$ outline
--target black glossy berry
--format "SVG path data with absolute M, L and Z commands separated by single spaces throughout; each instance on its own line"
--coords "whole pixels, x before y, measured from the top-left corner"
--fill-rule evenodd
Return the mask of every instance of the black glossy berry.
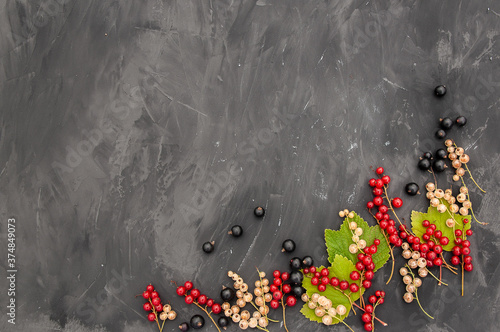
M 453 125 L 453 120 L 448 117 L 446 117 L 440 120 L 440 127 L 445 130 L 449 130 Z
M 417 183 L 412 182 L 407 184 L 406 183 L 405 189 L 406 193 L 411 196 L 417 195 L 419 192 L 419 187 Z
M 418 168 L 422 170 L 427 170 L 431 167 L 431 163 L 429 159 L 421 159 L 418 164 Z
M 442 129 L 440 129 L 436 131 L 435 136 L 440 139 L 442 139 L 446 137 L 446 132 Z
M 435 155 L 437 159 L 446 159 L 447 157 L 447 152 L 446 150 L 441 148 L 436 151 Z
M 294 251 L 296 246 L 294 241 L 290 239 L 286 239 L 282 244 L 282 252 L 286 252 L 290 253 Z
M 430 152 L 425 152 L 422 156 L 422 158 L 427 159 L 432 159 L 433 157 L 432 153 Z
M 229 302 L 233 299 L 235 295 L 235 291 L 231 288 L 224 288 L 221 292 L 220 294 L 221 298 L 224 302 Z
M 265 211 L 264 208 L 259 206 L 254 209 L 254 215 L 258 217 L 263 217 L 265 215 Z
M 204 318 L 200 315 L 195 315 L 191 317 L 190 324 L 193 329 L 200 329 L 204 327 L 205 322 Z
M 202 247 L 203 251 L 206 253 L 211 253 L 214 249 L 214 244 L 215 242 L 211 241 L 213 242 L 205 242 Z
M 240 237 L 243 233 L 243 228 L 241 226 L 237 225 L 236 225 L 231 228 L 231 230 L 227 233 L 235 237 Z
M 222 327 L 224 329 L 230 325 L 230 321 L 227 317 L 223 317 L 223 316 L 218 319 L 218 323 L 219 327 Z
M 296 257 L 295 257 L 291 259 L 290 264 L 291 268 L 294 270 L 298 270 L 300 269 L 302 264 L 302 260 L 300 258 Z
M 467 119 L 463 116 L 458 116 L 455 121 L 456 122 L 458 126 L 463 126 L 467 123 Z
M 444 160 L 436 160 L 433 165 L 433 170 L 436 172 L 443 172 L 445 170 L 446 166 Z
M 289 279 L 291 283 L 300 284 L 302 283 L 303 279 L 303 274 L 299 271 L 292 271 L 290 274 L 290 279 Z
M 314 263 L 314 262 L 311 256 L 305 256 L 302 261 L 302 266 L 305 268 L 311 267 Z
M 441 97 L 445 95 L 447 91 L 446 87 L 444 85 L 440 85 L 436 87 L 434 91 L 436 96 Z
M 184 322 L 179 325 L 179 329 L 184 332 L 184 331 L 188 331 L 189 329 L 189 324 L 186 322 Z
M 304 294 L 306 291 L 304 287 L 300 286 L 297 285 L 292 288 L 292 294 L 296 296 L 297 298 L 301 298 L 302 294 Z

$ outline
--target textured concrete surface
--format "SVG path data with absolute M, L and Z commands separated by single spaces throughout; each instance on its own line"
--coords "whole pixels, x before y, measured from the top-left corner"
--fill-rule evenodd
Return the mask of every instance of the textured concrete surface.
M 256 277 L 255 266 L 269 272 L 287 266 L 287 257 L 279 252 L 282 240 L 291 237 L 298 243 L 297 256 L 313 255 L 317 262 L 326 262 L 323 229 L 339 227 L 338 209 L 356 209 L 369 221 L 364 207 L 371 194 L 366 184 L 373 166 L 384 166 L 393 179 L 392 194 L 406 199 L 400 214 L 408 220 L 411 210 L 425 210 L 426 197 L 405 198 L 402 187 L 411 180 L 422 185 L 432 178 L 415 167 L 421 152 L 441 146 L 434 136 L 439 117 L 463 114 L 470 119 L 466 127 L 449 132 L 472 155 L 471 169 L 488 194 L 471 187 L 475 212 L 488 226 L 475 225 L 472 241 L 475 270 L 465 277 L 465 297 L 459 296 L 460 279 L 445 272 L 448 288 L 426 279 L 421 294 L 422 304 L 436 319 L 428 321 L 415 304 L 402 304 L 403 284 L 398 276 L 386 287 L 389 266 L 377 273 L 375 287 L 385 289 L 389 296 L 377 314 L 391 325 L 384 331 L 496 331 L 498 327 L 499 251 L 498 198 L 499 173 L 500 3 L 493 1 L 387 1 L 152 1 L 0 0 L 0 212 L 2 281 L 7 268 L 6 220 L 13 215 L 17 220 L 17 325 L 7 324 L 7 280 L 2 282 L 0 331 L 155 331 L 155 326 L 145 320 L 141 300 L 133 297 L 152 281 L 162 297 L 170 300 L 180 317 L 164 331 L 175 331 L 177 325 L 199 310 L 176 297 L 171 281 L 193 280 L 208 296 L 216 297 L 222 284 L 230 284 L 225 271 L 236 270 L 249 281 Z M 287 320 L 291 331 L 348 331 L 343 327 L 328 328 L 306 321 L 295 308 L 288 311 Z M 245 235 L 237 240 L 225 234 L 233 223 L 244 226 Z M 442 100 L 433 97 L 433 87 L 445 83 L 450 91 Z M 216 251 L 209 256 L 200 251 L 202 242 L 216 240 Z M 268 208 L 264 220 L 256 220 L 251 212 L 258 204 Z M 362 327 L 358 316 L 346 320 L 358 332 Z M 439 175 L 438 182 L 446 187 L 452 173 Z

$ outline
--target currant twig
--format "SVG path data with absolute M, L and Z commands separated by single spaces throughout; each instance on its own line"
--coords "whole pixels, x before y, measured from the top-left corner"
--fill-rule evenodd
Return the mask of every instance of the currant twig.
M 484 193 L 486 193 L 486 191 L 485 191 L 477 184 L 472 175 L 466 163 L 465 166 L 465 167 L 467 171 L 468 172 L 471 179 L 478 188 Z
M 392 260 L 392 265 L 390 277 L 386 283 L 387 285 L 391 280 L 393 275 L 395 264 L 395 258 L 393 252 L 393 248 L 390 243 L 384 230 L 382 230 L 382 233 L 385 239 L 390 250 L 390 252 Z M 369 212 L 379 225 L 380 227 L 380 223 L 379 222 L 373 213 L 369 210 Z
M 439 285 L 442 284 L 446 286 L 448 286 L 448 284 L 447 284 L 441 280 L 442 279 L 436 277 L 431 271 L 426 268 L 426 269 L 428 273 L 429 274 L 439 282 Z
M 217 329 L 220 332 L 221 332 L 221 331 L 218 326 L 217 324 L 208 311 L 196 302 L 192 302 L 207 314 L 207 315 L 212 321 L 214 325 Z
M 429 317 L 429 318 L 434 319 L 434 318 L 427 313 L 422 307 L 418 297 L 418 288 L 415 288 L 415 299 L 416 299 L 418 304 L 423 313 Z M 412 276 L 414 279 L 415 277 L 414 273 L 413 273 L 411 268 L 406 264 L 408 271 Z
M 476 217 L 473 210 L 472 205 L 470 208 L 471 214 L 475 221 L 482 225 L 486 225 L 489 223 L 481 222 L 476 218 Z M 467 196 L 467 198 L 470 202 L 470 196 L 468 190 L 466 194 Z M 462 176 L 461 179 L 461 180 L 464 186 L 466 187 L 465 181 L 464 180 Z
M 335 316 L 332 317 L 336 319 L 340 322 L 341 322 L 353 332 L 355 331 L 349 326 L 349 325 L 344 322 L 344 320 L 341 320 Z
M 384 326 L 388 326 L 388 324 L 378 318 L 374 315 L 374 318 Z M 355 306 L 364 312 L 366 312 L 364 308 L 361 307 L 355 303 L 354 304 Z
M 385 197 L 389 205 L 389 207 L 392 212 L 398 221 L 400 225 L 404 226 L 402 222 L 400 220 L 392 205 L 392 204 L 387 192 L 387 185 L 384 185 L 384 189 Z M 410 235 L 408 231 L 407 232 L 406 228 L 405 226 L 404 231 L 409 235 Z

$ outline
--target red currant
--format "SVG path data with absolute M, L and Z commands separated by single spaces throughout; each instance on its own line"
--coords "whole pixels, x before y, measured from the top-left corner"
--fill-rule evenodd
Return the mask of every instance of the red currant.
M 456 229 L 458 230 L 455 230 L 455 236 L 459 237 L 462 236 L 462 231 L 460 229 Z
M 383 193 L 383 189 L 381 188 L 374 188 L 373 191 L 372 190 L 374 196 L 381 196 Z
M 430 224 L 429 220 L 423 220 L 422 223 L 423 226 L 427 228 L 428 226 L 429 228 Z
M 352 281 L 353 280 L 355 281 L 360 279 L 360 273 L 357 271 L 353 271 L 350 273 L 350 277 Z
M 427 241 L 430 240 L 430 235 L 426 233 L 425 232 L 422 236 L 423 240 Z
M 442 232 L 440 230 L 436 230 L 434 233 L 434 236 L 438 239 L 440 239 L 442 236 Z
M 331 277 L 330 284 L 335 287 L 339 286 L 339 279 L 337 277 L 333 277 L 332 279 Z
M 454 246 L 452 250 L 453 254 L 453 255 L 457 256 L 461 255 L 461 248 L 458 246 Z
M 280 301 L 283 295 L 281 292 L 282 291 L 277 291 L 273 293 L 273 297 L 274 299 L 279 301 L 279 299 Z
M 144 291 L 142 295 L 144 297 L 142 298 L 148 299 L 152 296 L 151 295 L 149 291 Z
M 148 320 L 151 321 L 155 321 L 156 319 L 156 315 L 154 313 L 150 313 L 148 316 Z
M 465 247 L 470 247 L 470 241 L 468 240 L 463 240 L 462 242 L 462 246 Z
M 375 292 L 375 296 L 378 297 L 382 296 L 381 295 L 381 291 L 379 290 L 378 290 Z
M 386 294 L 385 291 L 380 291 L 380 297 L 383 298 L 384 298 Z
M 303 273 L 305 274 L 309 274 L 309 268 L 304 268 Z
M 465 264 L 469 264 L 472 263 L 472 257 L 470 256 L 465 256 L 463 259 L 463 260 Z
M 373 326 L 371 322 L 367 323 L 365 323 L 364 327 L 365 331 L 373 331 Z
M 215 314 L 219 314 L 222 310 L 222 308 L 220 304 L 216 303 L 214 303 L 211 308 L 212 312 Z
M 413 243 L 415 244 L 419 244 L 420 242 L 420 238 L 416 237 L 415 236 Z
M 462 238 L 458 237 L 460 238 L 456 238 L 454 242 L 456 245 L 461 245 L 462 241 Z
M 319 292 L 324 292 L 326 289 L 326 285 L 324 284 L 319 284 L 317 287 Z
M 382 298 L 381 298 L 378 300 L 379 304 L 383 304 L 384 303 L 384 299 Z
M 290 293 L 292 290 L 292 288 L 290 284 L 283 284 L 282 289 L 284 293 Z
M 288 272 L 284 272 L 281 276 L 282 280 L 285 281 L 289 279 L 290 277 L 290 273 Z M 309 272 L 313 273 L 312 272 L 312 268 L 309 268 Z
M 343 280 L 344 281 L 341 281 L 339 285 L 340 287 L 340 289 L 345 290 L 348 288 L 349 288 L 349 283 L 347 281 Z
M 463 219 L 463 223 L 466 224 L 470 221 L 467 219 Z
M 460 263 L 460 258 L 457 256 L 452 256 L 451 261 L 452 264 L 455 265 L 459 265 Z
M 441 266 L 443 263 L 442 259 L 439 257 L 438 257 L 433 260 L 433 264 L 436 266 Z
M 377 206 L 379 206 L 383 204 L 383 198 L 380 196 L 376 196 L 375 198 L 374 196 L 373 203 Z
M 206 303 L 207 307 L 212 307 L 214 303 L 214 300 L 212 299 L 208 299 Z
M 279 286 L 283 283 L 282 282 L 281 278 L 275 278 L 273 282 L 274 285 Z
M 363 260 L 363 264 L 366 266 L 370 264 L 371 264 L 372 260 L 372 258 L 370 256 L 366 255 Z
M 186 281 L 184 285 L 185 289 L 188 290 L 192 289 L 193 287 L 193 283 L 190 281 Z
M 376 170 L 376 174 L 380 175 L 384 173 L 384 169 L 382 167 L 378 167 Z
M 277 309 L 279 306 L 279 302 L 276 300 L 272 300 L 270 303 L 271 308 L 273 309 Z
M 365 267 L 363 263 L 359 261 L 358 261 L 355 266 L 358 271 L 362 271 Z
M 313 273 L 313 275 L 316 271 L 316 267 L 312 266 L 310 268 L 310 273 Z M 286 271 L 285 273 L 287 273 Z
M 177 293 L 177 295 L 182 296 L 186 293 L 186 290 L 184 286 L 179 286 L 176 291 Z
M 150 285 L 147 286 L 146 290 L 149 292 L 153 292 L 154 290 L 154 286 L 150 284 Z
M 381 179 L 377 179 L 376 182 L 375 186 L 378 188 L 383 188 L 384 184 L 382 180 Z
M 437 226 L 434 224 L 430 224 L 432 225 L 428 226 L 434 230 L 436 230 Z
M 161 299 L 157 297 L 155 298 L 153 298 L 152 301 L 153 306 L 157 306 L 157 305 L 161 304 Z
M 188 304 L 192 304 L 194 300 L 192 296 L 190 295 L 189 295 L 185 297 L 185 303 Z
M 349 288 L 352 293 L 355 293 L 359 291 L 359 286 L 357 284 L 353 283 L 351 284 L 350 284 Z
M 155 310 L 158 312 L 162 312 L 163 310 L 163 306 L 164 305 L 160 304 L 156 306 L 155 305 Z
M 200 305 L 205 305 L 207 302 L 207 296 L 205 295 L 200 295 L 197 300 Z
M 158 292 L 154 291 L 152 292 L 151 293 L 151 299 L 158 298 L 159 296 Z
M 371 315 L 367 313 L 364 313 L 361 318 L 363 322 L 365 322 L 366 323 L 371 322 Z
M 316 272 L 315 274 L 314 272 L 314 277 L 319 278 L 317 279 L 321 278 L 321 276 L 320 272 Z
M 286 300 L 286 302 L 287 306 L 291 306 L 291 307 L 296 305 L 297 301 L 295 297 L 293 296 L 288 296 Z
M 372 280 L 374 277 L 374 272 L 372 271 L 366 271 L 365 274 L 365 279 L 368 280 Z
M 431 235 L 433 235 L 434 231 L 433 229 L 429 227 L 429 228 L 426 229 L 426 234 Z
M 466 230 L 466 234 L 467 236 L 471 236 L 473 233 L 473 231 L 471 229 L 467 229 L 469 230 Z
M 271 284 L 270 287 L 270 292 L 273 293 L 278 290 L 280 289 L 276 286 L 277 285 Z
M 194 299 L 198 298 L 201 294 L 201 292 L 197 289 L 192 289 L 190 293 L 190 294 Z
M 380 222 L 380 228 L 385 229 L 389 226 L 388 222 L 384 220 L 383 220 L 381 221 Z
M 362 284 L 365 289 L 369 289 L 371 287 L 372 283 L 370 280 L 364 280 Z
M 469 255 L 470 253 L 470 248 L 466 247 L 463 247 L 461 250 L 462 254 L 465 255 Z
M 464 267 L 465 271 L 471 272 L 473 269 L 473 264 L 469 263 L 471 264 L 464 264 Z
M 440 244 L 444 246 L 448 245 L 449 241 L 448 237 L 444 236 L 439 239 Z
M 327 276 L 325 276 L 321 278 L 321 284 L 325 285 L 329 284 L 330 280 Z
M 275 270 L 274 272 L 273 270 L 273 277 L 275 278 L 279 278 L 281 276 L 281 272 L 279 270 Z
M 321 275 L 324 276 L 328 276 L 330 272 L 329 272 L 328 268 L 323 268 L 321 271 Z
M 379 239 L 375 239 L 373 243 L 377 246 L 380 245 L 380 240 Z
M 152 310 L 152 307 L 150 303 L 148 302 L 146 303 L 144 303 L 143 308 L 144 310 L 149 312 L 150 311 Z
M 392 200 L 392 204 L 394 208 L 398 208 L 402 207 L 403 203 L 403 200 L 401 198 L 397 197 Z
M 433 249 L 433 251 L 437 254 L 441 254 L 443 251 L 442 247 L 439 245 L 435 245 Z
M 377 301 L 377 297 L 373 295 L 369 297 L 368 300 L 370 303 L 375 304 Z
M 429 249 L 429 245 L 425 243 L 424 243 L 420 245 L 420 251 L 423 253 L 427 252 Z
M 381 212 L 383 214 L 387 213 L 388 211 L 388 207 L 385 205 L 380 205 L 378 209 L 380 213 Z
M 432 260 L 436 259 L 437 255 L 434 251 L 430 251 L 428 252 L 427 253 L 427 259 Z
M 311 278 L 311 284 L 316 286 L 317 285 L 319 284 L 319 278 L 315 277 Z
M 374 309 L 372 305 L 371 304 L 367 304 L 365 307 L 365 312 L 370 314 L 373 313 L 373 309 Z
M 376 183 L 376 180 L 373 178 L 369 180 L 369 186 L 374 187 L 375 187 Z
M 384 184 L 389 184 L 391 180 L 392 179 L 388 176 L 386 175 L 381 178 Z
M 368 201 L 370 202 L 367 202 L 367 208 L 370 209 L 374 208 L 374 203 L 372 201 Z

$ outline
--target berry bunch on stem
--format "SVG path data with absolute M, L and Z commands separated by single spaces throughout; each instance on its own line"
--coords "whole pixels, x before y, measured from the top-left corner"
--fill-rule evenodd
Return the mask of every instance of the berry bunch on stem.
M 385 292 L 380 290 L 376 290 L 375 295 L 370 296 L 368 299 L 369 304 L 366 304 L 364 310 L 365 313 L 360 317 L 364 324 L 365 322 L 364 327 L 365 331 L 374 331 L 375 322 L 374 322 L 376 318 L 375 314 L 375 310 L 379 304 L 380 305 L 384 303 Z M 382 325 L 387 326 L 385 323 Z
M 177 316 L 176 312 L 172 309 L 170 305 L 168 304 L 163 305 L 158 293 L 155 289 L 153 285 L 150 284 L 142 294 L 142 297 L 149 301 L 143 304 L 143 309 L 149 313 L 147 317 L 150 322 L 156 322 L 160 332 L 163 330 L 164 324 L 166 320 L 174 320 Z M 160 326 L 160 319 L 163 322 Z

